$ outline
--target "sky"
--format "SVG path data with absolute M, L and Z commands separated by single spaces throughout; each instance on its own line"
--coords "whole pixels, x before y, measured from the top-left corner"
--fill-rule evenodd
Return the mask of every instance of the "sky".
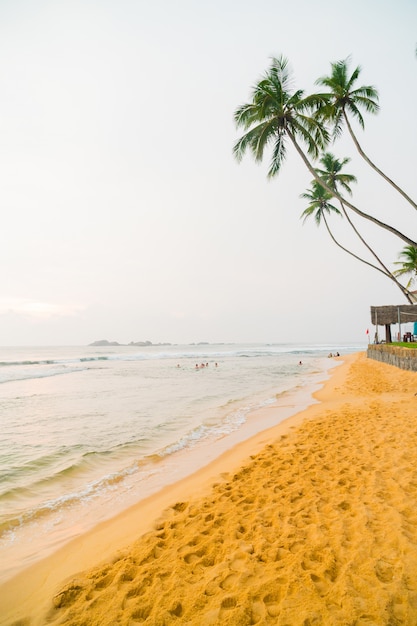
M 268 158 L 259 165 L 248 154 L 239 165 L 233 157 L 232 147 L 242 132 L 234 126 L 234 109 L 249 100 L 251 88 L 269 66 L 271 57 L 282 54 L 290 60 L 296 87 L 313 93 L 316 79 L 330 72 L 330 63 L 351 57 L 351 68 L 362 66 L 359 83 L 377 86 L 381 109 L 378 115 L 365 117 L 365 132 L 355 127 L 363 147 L 377 164 L 416 199 L 417 75 L 417 5 L 414 0 L 299 1 L 291 4 L 282 0 L 175 0 L 0 0 L 0 345 L 84 345 L 97 340 L 185 343 L 198 342 L 367 342 L 366 329 L 371 328 L 370 305 L 407 303 L 397 287 L 388 279 L 337 249 L 323 228 L 299 218 L 307 203 L 300 197 L 312 179 L 296 153 L 290 149 L 281 173 L 272 181 L 267 180 Z M 357 176 L 353 199 L 356 205 L 416 238 L 417 213 L 361 161 L 347 137 L 330 148 L 338 157 L 350 157 L 349 171 Z M 355 223 L 391 268 L 404 242 L 361 221 Z M 333 227 L 345 244 L 361 252 L 341 219 Z

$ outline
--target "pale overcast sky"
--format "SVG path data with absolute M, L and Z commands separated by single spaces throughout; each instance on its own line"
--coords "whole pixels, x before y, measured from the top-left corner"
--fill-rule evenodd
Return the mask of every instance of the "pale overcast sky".
M 231 152 L 239 133 L 232 122 L 235 108 L 249 99 L 250 88 L 268 67 L 271 56 L 285 55 L 291 62 L 297 87 L 313 92 L 315 79 L 330 72 L 330 63 L 351 56 L 352 66 L 362 65 L 360 84 L 373 84 L 379 89 L 381 112 L 366 119 L 366 132 L 357 131 L 365 149 L 383 169 L 416 199 L 417 3 L 413 0 L 328 0 L 289 2 L 281 0 L 154 0 L 0 0 L 0 198 L 2 217 L 0 252 L 0 345 L 82 345 L 99 339 L 182 343 L 200 341 L 364 341 L 370 322 L 369 305 L 407 303 L 390 280 L 343 254 L 314 222 L 303 224 L 299 217 L 307 204 L 300 197 L 312 178 L 292 150 L 279 177 L 272 182 L 266 180 L 268 161 L 258 166 L 249 155 L 238 165 Z M 331 148 L 339 157 L 352 156 L 349 170 L 359 178 L 354 198 L 357 205 L 417 237 L 417 213 L 362 163 L 347 139 Z M 403 243 L 364 225 L 363 230 L 388 264 L 396 260 Z

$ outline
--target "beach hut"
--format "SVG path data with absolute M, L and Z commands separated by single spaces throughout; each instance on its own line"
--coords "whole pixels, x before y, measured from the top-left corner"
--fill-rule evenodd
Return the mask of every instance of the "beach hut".
M 388 343 L 392 343 L 391 324 L 399 324 L 399 335 L 400 339 L 412 341 L 417 333 L 416 334 L 417 310 L 417 305 L 388 305 L 386 306 L 371 306 L 371 321 L 376 327 L 376 338 L 378 331 L 378 326 L 385 326 L 385 341 Z M 408 333 L 409 337 L 402 337 L 401 332 L 401 325 L 408 322 L 414 322 L 414 334 Z

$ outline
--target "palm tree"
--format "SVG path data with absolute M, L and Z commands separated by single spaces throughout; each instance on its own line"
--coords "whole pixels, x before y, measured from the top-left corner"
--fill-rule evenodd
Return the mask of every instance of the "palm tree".
M 354 88 L 361 71 L 360 65 L 349 76 L 349 58 L 331 64 L 331 75 L 319 78 L 315 83 L 330 88 L 330 93 L 321 95 L 328 100 L 327 106 L 322 107 L 319 111 L 319 115 L 332 121 L 334 129 L 333 133 L 335 138 L 340 136 L 344 122 L 359 153 L 366 162 L 404 197 L 416 210 L 417 204 L 391 179 L 373 163 L 363 150 L 352 128 L 349 118 L 351 115 L 364 129 L 364 122 L 361 109 L 369 113 L 376 114 L 379 110 L 377 90 L 371 85 Z
M 323 169 L 317 168 L 315 169 L 320 176 L 329 186 L 332 190 L 336 191 L 340 188 L 351 195 L 352 191 L 350 185 L 352 183 L 356 183 L 358 179 L 353 175 L 341 171 L 351 160 L 351 159 L 347 157 L 341 160 L 336 158 L 332 153 L 327 152 L 321 155 L 320 159 Z
M 327 152 L 321 156 L 320 162 L 325 169 L 316 169 L 322 179 L 334 190 L 336 191 L 338 187 L 343 187 L 343 190 L 351 195 L 352 193 L 350 183 L 356 182 L 356 176 L 342 172 L 343 167 L 351 161 L 348 157 L 341 160 L 337 159 L 332 153 Z M 352 221 L 344 205 L 344 201 L 340 198 L 341 209 L 349 224 L 362 243 L 374 257 L 385 275 L 393 281 L 402 292 L 411 304 L 413 301 L 409 293 L 408 288 L 403 286 L 396 278 L 394 274 L 390 271 L 371 247 L 362 236 Z
M 326 215 L 334 214 L 341 215 L 341 211 L 329 202 L 334 195 L 325 190 L 317 181 L 312 181 L 312 188 L 301 194 L 301 197 L 308 200 L 310 204 L 302 213 L 303 223 L 309 217 L 313 216 L 317 226 L 320 226 L 322 219 L 326 227 L 328 233 L 334 243 L 346 253 L 367 265 L 386 275 L 385 271 L 353 253 L 338 242 L 330 228 Z
M 417 247 L 413 246 L 405 246 L 403 250 L 399 253 L 399 258 L 402 258 L 403 261 L 395 262 L 396 265 L 401 265 L 401 268 L 395 271 L 394 274 L 397 276 L 412 274 L 407 284 L 407 288 L 411 287 L 414 281 L 417 281 Z
M 272 158 L 268 174 L 269 179 L 278 174 L 286 156 L 288 139 L 299 149 L 297 139 L 301 140 L 307 147 L 307 154 L 316 159 L 321 151 L 329 141 L 329 137 L 324 125 L 319 119 L 309 114 L 316 107 L 323 104 L 317 96 L 304 97 L 303 90 L 292 91 L 292 78 L 288 65 L 288 60 L 282 56 L 278 58 L 272 58 L 271 66 L 264 76 L 253 88 L 252 101 L 239 107 L 235 113 L 235 120 L 237 127 L 242 127 L 246 130 L 250 129 L 238 140 L 234 147 L 235 156 L 239 162 L 247 149 L 251 150 L 256 161 L 262 161 L 265 148 L 272 144 Z
M 247 150 L 251 151 L 256 161 L 262 161 L 266 147 L 272 147 L 272 157 L 268 177 L 272 178 L 278 174 L 285 159 L 289 140 L 314 178 L 328 192 L 340 199 L 341 197 L 337 191 L 333 191 L 319 176 L 307 156 L 316 159 L 329 140 L 329 135 L 321 119 L 313 113 L 325 106 L 326 100 L 320 95 L 305 96 L 302 90 L 292 91 L 292 77 L 288 67 L 288 60 L 282 57 L 272 59 L 270 68 L 253 88 L 251 101 L 239 107 L 235 112 L 235 120 L 237 127 L 242 127 L 247 131 L 234 145 L 234 154 L 239 162 Z M 391 232 L 409 245 L 417 245 L 413 240 L 393 227 L 363 212 L 345 199 L 346 205 L 362 217 Z M 299 141 L 306 146 L 307 154 L 303 151 Z
M 329 202 L 333 195 L 326 191 L 320 184 L 315 181 L 312 181 L 310 189 L 303 193 L 300 197 L 309 200 L 310 204 L 303 212 L 301 216 L 305 220 L 313 215 L 317 226 L 320 226 L 322 218 L 329 231 L 328 224 L 326 218 L 326 212 L 329 216 L 332 213 L 336 214 L 340 216 L 341 214 L 340 210 Z

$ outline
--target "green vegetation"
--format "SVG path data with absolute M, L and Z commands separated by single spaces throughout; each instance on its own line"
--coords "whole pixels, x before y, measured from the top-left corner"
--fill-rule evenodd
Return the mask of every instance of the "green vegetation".
M 411 275 L 406 287 L 410 288 L 414 282 L 417 282 L 417 248 L 413 246 L 405 246 L 403 250 L 400 252 L 399 256 L 402 260 L 394 264 L 402 266 L 393 273 L 397 276 Z
M 248 150 L 257 162 L 261 162 L 267 150 L 272 154 L 267 176 L 271 179 L 280 173 L 287 154 L 288 147 L 293 147 L 313 177 L 311 188 L 301 196 L 309 202 L 301 217 L 305 220 L 312 216 L 318 226 L 323 222 L 334 243 L 351 256 L 380 272 L 393 281 L 410 303 L 415 302 L 409 289 L 413 280 L 417 278 L 417 242 L 391 224 L 385 223 L 354 205 L 351 200 L 352 192 L 350 185 L 356 181 L 355 176 L 341 172 L 350 159 L 338 159 L 326 150 L 329 144 L 337 140 L 346 128 L 358 152 L 368 165 L 388 183 L 417 211 L 417 204 L 371 160 L 360 145 L 352 126 L 352 121 L 356 121 L 363 130 L 364 122 L 362 112 L 376 114 L 379 109 L 377 90 L 372 85 L 356 86 L 361 70 L 359 66 L 349 73 L 349 59 L 331 64 L 331 74 L 320 78 L 315 82 L 326 90 L 322 92 L 305 96 L 303 89 L 293 89 L 293 80 L 287 59 L 281 56 L 273 59 L 269 68 L 253 88 L 250 101 L 235 110 L 235 121 L 237 126 L 245 131 L 234 146 L 234 154 L 239 162 Z M 407 245 L 401 254 L 402 259 L 401 268 L 391 272 L 375 250 L 369 246 L 351 219 L 352 213 L 387 231 Z M 374 260 L 373 264 L 352 252 L 335 238 L 329 222 L 334 216 L 345 218 L 349 226 Z M 412 277 L 405 286 L 399 281 L 399 277 L 411 273 Z M 410 257 L 414 252 L 414 259 L 410 268 Z M 340 205 L 340 209 L 334 205 L 335 200 Z

